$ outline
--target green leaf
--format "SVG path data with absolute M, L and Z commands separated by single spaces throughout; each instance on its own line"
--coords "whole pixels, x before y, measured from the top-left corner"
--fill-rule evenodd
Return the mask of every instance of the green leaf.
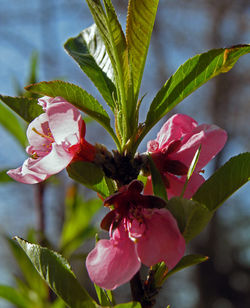
M 110 30 L 107 17 L 105 13 L 100 0 L 86 0 L 86 1 L 93 16 L 95 23 L 96 24 L 101 36 L 104 43 L 113 67 L 115 78 L 117 78 L 117 69 L 116 65 L 114 52 L 115 52 L 113 44 L 112 39 L 110 36 Z
M 9 169 L 1 170 L 0 171 L 0 183 L 2 183 L 15 182 L 12 178 L 8 176 L 6 172 L 10 169 L 9 167 Z
M 192 199 L 204 204 L 211 211 L 216 210 L 219 206 L 223 204 L 225 200 L 229 198 L 233 193 L 250 180 L 250 153 L 244 153 L 237 156 L 233 157 L 223 166 L 216 171 L 198 190 L 192 198 Z
M 16 306 L 16 307 L 21 308 L 32 308 L 32 304 L 34 304 L 27 299 L 29 298 L 27 298 L 19 292 L 19 291 L 12 287 L 4 285 L 0 285 L 0 298 L 2 298 L 8 301 Z
M 131 302 L 127 303 L 119 304 L 113 307 L 117 308 L 141 308 L 141 304 L 137 302 Z
M 102 38 L 109 56 L 114 70 L 116 85 L 118 92 L 118 112 L 122 110 L 122 122 L 117 126 L 122 128 L 120 132 L 123 138 L 123 143 L 125 144 L 130 136 L 131 136 L 135 126 L 135 123 L 131 122 L 131 119 L 135 119 L 134 115 L 136 106 L 136 102 L 134 100 L 132 74 L 130 68 L 126 39 L 119 22 L 114 8 L 110 0 L 104 0 L 106 15 L 101 4 L 100 0 L 86 0 Z
M 168 201 L 167 205 L 167 209 L 170 211 L 177 221 L 180 230 L 184 237 L 187 243 L 189 241 L 200 233 L 208 223 L 213 215 L 213 213 L 204 205 L 195 201 L 177 197 L 174 197 Z
M 200 145 L 195 154 L 191 162 L 187 175 L 187 176 L 188 181 L 191 177 L 193 173 L 198 162 L 201 150 L 201 145 Z
M 117 86 L 119 90 L 119 96 L 121 104 L 121 108 L 118 109 L 121 111 L 121 121 L 118 127 L 121 127 L 120 131 L 124 146 L 128 140 L 132 135 L 137 125 L 137 118 L 135 115 L 136 105 L 136 101 L 134 98 L 133 78 L 129 59 L 127 44 L 125 36 L 123 32 L 120 24 L 117 18 L 115 10 L 110 0 L 104 0 L 104 3 L 107 15 L 110 35 L 114 51 L 115 64 L 117 68 Z M 119 116 L 118 119 L 119 122 Z
M 35 291 L 42 298 L 46 298 L 47 294 L 47 288 L 44 282 L 39 275 L 28 257 L 21 247 L 17 244 L 17 242 L 11 239 L 6 236 L 5 238 L 12 252 L 12 253 L 16 260 L 25 279 L 25 280 L 31 289 Z
M 168 272 L 166 266 L 164 262 L 162 262 L 159 264 L 155 274 L 155 286 L 157 287 L 161 287 L 166 280 L 168 278 L 175 273 L 185 268 L 204 262 L 208 260 L 207 256 L 198 255 L 190 254 L 192 255 L 188 255 L 184 256 L 174 268 Z
M 110 119 L 107 113 L 103 108 L 99 102 L 91 95 L 81 88 L 73 84 L 58 80 L 59 81 L 42 82 L 25 87 L 26 90 L 35 93 L 52 97 L 60 96 L 84 112 L 104 126 L 108 132 L 112 135 L 112 136 L 116 141 L 116 137 L 113 130 L 110 125 Z
M 149 153 L 149 165 L 151 174 L 153 190 L 154 194 L 155 195 L 159 197 L 160 197 L 166 201 L 168 200 L 167 195 L 167 193 L 165 185 L 161 174 L 157 167 L 155 165 L 152 158 L 151 157 Z
M 24 129 L 23 127 L 15 115 L 7 108 L 4 105 L 0 104 L 0 123 L 8 132 L 12 134 L 22 147 L 25 147 L 26 143 L 26 134 L 24 133 Z
M 67 168 L 67 171 L 70 177 L 76 181 L 81 183 L 87 187 L 90 188 L 99 193 L 104 197 L 107 197 L 114 192 L 114 188 L 112 180 L 106 177 L 103 172 L 101 168 L 98 167 L 94 164 L 89 162 L 85 162 L 79 161 L 80 162 L 75 162 L 70 164 Z
M 89 295 L 86 290 L 82 288 L 71 269 L 69 264 L 62 256 L 57 253 L 53 251 L 35 244 L 32 244 L 18 237 L 15 237 L 16 240 L 25 252 L 43 279 L 47 282 L 50 287 L 69 307 L 80 308 L 92 307 L 94 308 L 98 306 L 94 301 Z
M 240 57 L 250 52 L 250 45 L 240 45 L 229 48 L 214 49 L 202 54 L 197 55 L 185 62 L 167 81 L 157 94 L 151 105 L 147 115 L 145 131 L 143 133 L 140 139 L 141 140 L 150 129 L 165 115 L 186 97 L 189 95 L 202 85 L 212 78 L 222 73 L 224 73 L 230 70 Z
M 116 79 L 119 83 L 119 85 L 123 87 L 124 85 L 120 84 L 120 82 L 124 81 L 124 70 L 128 69 L 124 63 L 125 59 L 124 55 L 126 51 L 126 40 L 120 24 L 118 20 L 113 6 L 110 0 L 104 0 L 106 15 L 105 13 L 100 0 L 86 0 L 95 22 L 101 35 L 112 64 L 114 71 Z M 121 95 L 125 93 L 123 88 Z
M 183 188 L 181 195 L 182 198 L 184 194 L 188 183 L 190 178 L 191 178 L 192 175 L 198 162 L 201 150 L 201 145 L 200 145 L 194 156 L 192 160 L 189 168 L 187 173 L 187 177 L 185 182 Z
M 131 62 L 133 77 L 134 91 L 136 99 L 137 100 L 145 64 L 149 45 L 158 6 L 159 0 L 129 0 L 127 22 L 126 35 L 129 53 L 129 55 L 131 58 Z
M 63 255 L 70 256 L 79 246 L 83 244 L 84 240 L 90 237 L 95 235 L 96 230 L 90 223 L 93 217 L 100 208 L 103 202 L 99 199 L 93 199 L 83 202 L 79 196 L 76 196 L 76 200 L 72 203 L 71 201 L 66 203 L 67 206 L 66 217 L 61 236 L 61 250 L 63 253 Z
M 192 255 L 187 255 L 183 257 L 180 261 L 172 270 L 167 273 L 166 278 L 167 278 L 173 274 L 185 268 L 195 265 L 199 264 L 208 260 L 209 258 L 206 256 L 199 255 L 195 255 L 191 254 Z
M 112 306 L 112 308 L 115 304 L 115 303 L 112 291 L 110 290 L 106 290 L 101 288 L 95 284 L 94 284 L 97 295 L 100 305 L 104 306 L 108 306 L 108 307 Z
M 113 111 L 115 108 L 115 104 L 114 100 L 117 96 L 115 87 L 112 81 L 113 79 L 113 69 L 109 57 L 102 39 L 97 28 L 94 23 L 92 26 L 82 31 L 77 37 L 71 38 L 66 42 L 64 46 L 69 55 L 78 63 L 80 67 L 92 81 L 100 92 L 103 97 Z
M 37 117 L 42 113 L 43 113 L 42 107 L 37 103 L 37 99 L 25 97 L 16 97 L 6 96 L 0 95 L 0 100 L 3 102 L 14 111 L 27 122 L 30 122 Z

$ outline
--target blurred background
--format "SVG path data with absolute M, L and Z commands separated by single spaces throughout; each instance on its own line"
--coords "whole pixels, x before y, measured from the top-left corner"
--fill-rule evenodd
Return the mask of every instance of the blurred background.
M 92 24 L 92 18 L 84 0 L 0 0 L 0 94 L 16 96 L 28 82 L 32 56 L 37 53 L 37 75 L 39 80 L 63 79 L 81 86 L 102 101 L 89 81 L 74 62 L 63 49 L 63 45 L 69 37 L 75 36 L 83 29 Z M 162 291 L 156 307 L 164 307 L 169 303 L 174 308 L 250 308 L 250 187 L 248 183 L 219 210 L 207 229 L 190 244 L 189 252 L 203 254 L 209 256 L 209 261 L 171 277 Z M 192 56 L 213 48 L 227 47 L 250 42 L 250 0 L 188 0 L 160 0 L 158 12 L 141 89 L 141 95 L 147 94 L 142 104 L 141 121 L 143 121 L 149 105 L 157 91 L 182 63 Z M 44 231 L 55 249 L 60 236 L 64 218 L 64 195 L 72 189 L 72 184 L 63 173 L 43 186 L 30 186 L 5 180 L 0 183 L 0 232 L 2 236 L 0 240 L 0 284 L 15 285 L 14 276 L 18 276 L 18 269 L 4 237 L 18 235 L 25 238 L 34 231 Z M 206 170 L 205 178 L 231 157 L 245 151 L 250 151 L 250 55 L 243 56 L 229 73 L 220 75 L 206 84 L 180 104 L 174 111 L 184 113 L 193 117 L 200 123 L 214 123 L 228 131 L 229 138 L 226 147 L 210 164 Z M 24 150 L 4 128 L 0 126 L 0 170 L 18 167 L 26 157 Z M 115 146 L 98 124 L 89 123 L 87 127 L 87 141 L 103 143 L 111 149 Z M 125 28 L 127 0 L 113 0 L 123 27 Z M 162 120 L 146 137 L 139 150 L 145 151 L 147 141 L 155 137 L 163 122 Z M 87 279 L 84 270 L 83 262 L 78 260 L 75 266 L 78 276 L 84 275 L 82 281 Z M 86 241 L 83 250 L 78 250 L 84 254 L 93 246 L 93 242 Z M 85 200 L 92 197 L 88 191 L 80 191 Z M 0 299 L 0 307 L 13 307 L 6 301 Z M 94 218 L 94 227 L 98 227 L 98 218 Z M 123 294 L 129 294 L 128 289 L 124 288 Z

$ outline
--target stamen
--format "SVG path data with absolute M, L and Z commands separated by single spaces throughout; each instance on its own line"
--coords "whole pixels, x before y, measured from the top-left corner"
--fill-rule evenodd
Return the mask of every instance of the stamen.
M 39 135 L 44 138 L 52 142 L 54 142 L 54 140 L 52 136 L 51 138 L 52 134 L 50 133 L 49 132 L 48 136 L 39 132 L 33 127 L 32 130 Z
M 31 156 L 32 159 L 38 159 L 39 156 L 38 156 L 37 152 L 34 152 Z

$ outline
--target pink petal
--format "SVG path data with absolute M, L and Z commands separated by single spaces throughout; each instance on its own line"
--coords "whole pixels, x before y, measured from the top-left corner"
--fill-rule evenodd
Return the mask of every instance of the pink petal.
M 16 169 L 12 169 L 7 172 L 8 175 L 15 180 L 26 184 L 35 184 L 45 180 L 48 176 L 47 174 L 43 174 L 31 171 L 29 168 L 29 164 L 32 159 L 33 162 L 33 159 L 29 158 L 26 160 L 25 160 L 22 166 Z
M 138 258 L 134 243 L 127 236 L 120 238 L 116 235 L 120 232 L 117 228 L 114 233 L 116 233 L 115 239 L 111 238 L 110 240 L 102 240 L 98 241 L 95 247 L 89 254 L 86 260 L 86 266 L 90 277 L 93 282 L 103 288 L 112 290 L 121 285 L 129 281 L 136 273 L 139 269 L 141 264 Z
M 128 224 L 129 236 L 134 239 L 136 239 L 140 237 L 144 234 L 145 230 L 146 227 L 144 223 L 142 223 L 135 219 L 133 219 L 131 223 L 131 220 Z
M 179 177 L 172 175 L 168 173 L 166 176 L 169 182 L 170 188 L 167 189 L 167 193 L 168 199 L 172 199 L 171 198 L 176 196 L 180 196 L 182 192 L 186 178 L 186 176 Z M 197 173 L 193 173 L 193 174 L 189 180 L 183 197 L 187 199 L 190 199 L 204 182 L 205 180 L 201 175 Z M 151 176 L 149 176 L 146 183 L 144 190 L 144 194 L 147 195 L 151 195 L 153 194 L 152 181 Z
M 181 138 L 186 134 L 191 132 L 197 125 L 197 122 L 189 116 L 181 114 L 176 114 L 169 119 L 168 119 L 159 132 L 155 141 L 159 144 L 159 149 L 162 150 L 166 147 L 167 147 L 170 142 L 174 140 L 177 140 Z M 155 144 L 151 140 L 148 144 L 148 150 L 149 152 L 153 152 L 154 148 L 158 150 Z
M 29 125 L 26 133 L 28 141 L 30 145 L 26 150 L 29 154 L 33 155 L 33 151 L 40 152 L 42 156 L 43 154 L 41 153 L 48 151 L 48 149 L 53 139 L 53 137 L 51 137 L 51 141 L 49 138 L 46 138 L 41 135 L 48 136 L 51 134 L 49 127 L 48 119 L 47 114 L 43 113 L 32 121 Z
M 139 257 L 142 263 L 148 266 L 151 266 L 159 262 L 164 261 L 169 269 L 173 268 L 177 264 L 184 254 L 185 250 L 185 241 L 178 228 L 177 224 L 175 220 L 169 211 L 165 209 L 154 209 L 153 211 L 147 210 L 144 211 L 145 217 L 146 230 L 143 235 L 143 236 L 138 239 L 137 245 L 137 249 Z
M 38 103 L 41 107 L 42 106 L 43 109 L 46 113 L 47 108 L 50 106 L 54 99 L 53 97 L 44 96 L 44 97 L 38 99 Z
M 178 160 L 182 162 L 189 167 L 194 156 L 200 145 L 201 145 L 201 150 L 199 159 L 195 170 L 199 171 L 220 151 L 224 146 L 227 139 L 227 133 L 222 129 L 215 125 L 210 125 L 202 124 L 193 129 L 193 131 L 185 136 L 182 141 L 182 144 L 177 152 L 169 155 L 169 158 Z
M 29 169 L 34 172 L 38 173 L 47 174 L 48 176 L 51 175 L 55 174 L 66 168 L 73 158 L 74 157 L 74 153 L 70 153 L 64 149 L 63 145 L 58 145 L 54 143 L 53 142 L 51 151 L 45 156 L 40 159 L 34 159 L 32 160 L 32 164 L 29 165 Z
M 62 98 L 56 97 L 51 103 L 51 104 L 47 106 L 46 113 L 48 116 L 49 126 L 54 138 L 56 143 L 60 144 L 66 141 L 70 146 L 71 146 L 80 142 L 80 135 L 82 128 L 84 124 L 79 110 L 69 103 Z
M 176 196 L 180 196 L 182 192 L 186 180 L 186 176 L 183 176 L 179 178 L 173 175 L 168 174 L 167 177 L 169 181 L 170 185 L 170 189 L 167 189 L 167 194 L 169 199 Z M 183 197 L 187 199 L 193 198 L 192 197 L 198 189 L 204 182 L 205 181 L 203 177 L 199 174 L 197 173 L 193 173 L 188 183 Z

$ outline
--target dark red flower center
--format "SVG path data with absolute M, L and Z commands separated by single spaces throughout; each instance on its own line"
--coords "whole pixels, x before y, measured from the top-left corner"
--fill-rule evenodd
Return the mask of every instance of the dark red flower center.
M 130 184 L 121 187 L 119 191 L 104 200 L 104 205 L 109 207 L 113 207 L 114 209 L 106 215 L 103 219 L 101 223 L 101 227 L 106 230 L 109 230 L 110 226 L 117 227 L 123 218 L 128 218 L 135 217 L 133 218 L 138 219 L 142 216 L 140 214 L 143 208 L 162 208 L 166 206 L 166 202 L 162 199 L 158 197 L 149 195 L 142 195 L 141 193 L 144 187 L 142 182 L 137 180 L 133 180 Z

